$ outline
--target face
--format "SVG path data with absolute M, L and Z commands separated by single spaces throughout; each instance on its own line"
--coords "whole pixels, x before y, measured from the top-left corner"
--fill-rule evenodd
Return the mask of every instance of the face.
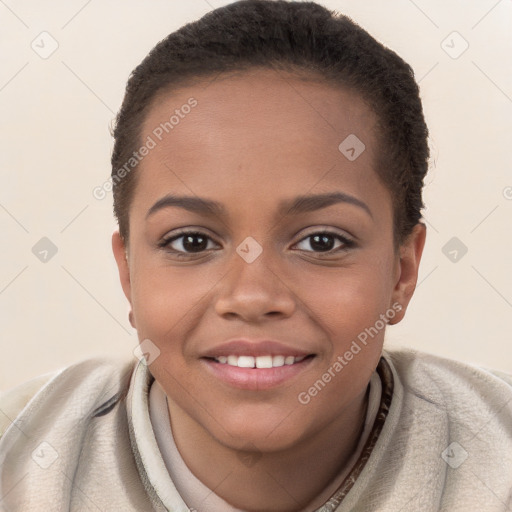
M 303 81 L 283 73 L 257 70 L 236 76 L 227 76 L 164 94 L 152 107 L 142 128 L 141 140 L 155 143 L 137 167 L 137 183 L 129 214 L 130 234 L 128 252 L 117 232 L 113 236 L 113 246 L 124 290 L 133 310 L 133 324 L 152 355 L 149 368 L 168 396 L 172 423 L 178 418 L 227 447 L 240 448 L 251 442 L 264 452 L 294 447 L 342 419 L 361 399 L 381 355 L 385 320 L 400 321 L 414 289 L 425 232 L 419 226 L 397 252 L 393 247 L 392 203 L 390 194 L 375 172 L 377 146 L 375 117 L 357 94 L 313 81 Z M 172 127 L 164 124 L 177 111 Z

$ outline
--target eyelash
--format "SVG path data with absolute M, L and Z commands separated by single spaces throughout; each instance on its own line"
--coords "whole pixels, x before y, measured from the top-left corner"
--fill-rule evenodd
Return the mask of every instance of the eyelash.
M 199 255 L 207 250 L 194 253 L 195 252 L 187 252 L 177 251 L 168 247 L 174 241 L 187 236 L 199 236 L 214 241 L 211 237 L 204 233 L 199 231 L 185 231 L 167 237 L 157 244 L 159 247 L 167 251 L 180 258 L 184 258 L 194 255 Z M 307 235 L 300 240 L 295 245 L 316 235 L 324 235 L 331 236 L 340 241 L 343 245 L 335 249 L 331 249 L 327 251 L 305 251 L 309 253 L 332 255 L 332 254 L 345 251 L 355 246 L 355 241 L 341 234 L 327 230 L 320 230 Z

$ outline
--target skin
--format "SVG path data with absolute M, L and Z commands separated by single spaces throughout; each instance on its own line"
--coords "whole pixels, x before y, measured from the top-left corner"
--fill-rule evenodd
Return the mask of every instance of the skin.
M 415 287 L 425 238 L 425 226 L 419 223 L 397 251 L 393 245 L 392 197 L 373 169 L 376 158 L 375 116 L 357 94 L 312 80 L 305 81 L 284 72 L 254 70 L 234 76 L 225 75 L 208 84 L 199 82 L 165 94 L 152 107 L 142 128 L 142 140 L 192 96 L 199 104 L 143 160 L 137 169 L 138 179 L 129 214 L 130 235 L 126 245 L 116 230 L 111 239 L 123 289 L 132 309 L 132 321 L 140 340 L 150 339 L 161 353 L 148 367 L 168 396 L 170 419 L 177 446 L 188 467 L 206 485 L 233 506 L 250 511 L 289 511 L 319 507 L 337 487 L 334 478 L 347 464 L 361 434 L 367 406 L 368 382 L 380 359 L 384 337 L 384 328 L 306 406 L 297 400 L 348 349 L 355 338 L 398 302 L 402 308 L 391 323 L 402 320 Z M 224 341 L 239 337 L 277 340 L 315 355 L 306 369 L 281 385 L 268 390 L 247 390 L 230 387 L 206 370 L 200 355 Z M 278 214 L 278 203 L 303 195 L 338 191 L 363 201 L 370 211 L 346 201 L 298 215 Z M 178 207 L 166 207 L 145 218 L 149 209 L 168 193 L 203 197 L 223 203 L 226 216 L 193 213 Z M 204 251 L 193 253 L 179 238 L 163 249 L 157 244 L 180 228 L 199 230 L 210 238 Z M 367 147 L 355 161 L 349 161 L 337 147 L 350 134 L 355 134 Z M 249 264 L 235 250 L 249 236 L 259 242 L 263 253 Z M 334 233 L 323 251 L 312 243 L 311 235 L 327 230 Z M 335 235 L 348 237 L 354 245 L 344 245 Z M 186 255 L 179 259 L 171 249 Z

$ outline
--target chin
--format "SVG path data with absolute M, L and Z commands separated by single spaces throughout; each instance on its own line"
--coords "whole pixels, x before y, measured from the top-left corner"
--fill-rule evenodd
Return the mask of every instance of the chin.
M 301 427 L 302 423 L 289 411 L 280 411 L 271 412 L 267 411 L 263 412 L 244 413 L 243 415 L 225 417 L 217 416 L 220 422 L 210 426 L 215 430 L 210 430 L 209 426 L 205 426 L 218 441 L 225 446 L 235 450 L 241 450 L 267 452 L 276 452 L 289 449 L 301 442 L 307 436 L 305 425 Z

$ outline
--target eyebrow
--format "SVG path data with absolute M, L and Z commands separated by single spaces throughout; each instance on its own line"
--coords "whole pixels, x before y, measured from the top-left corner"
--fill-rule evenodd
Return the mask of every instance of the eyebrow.
M 349 194 L 341 192 L 334 192 L 330 193 L 298 196 L 292 200 L 285 200 L 280 203 L 278 212 L 282 215 L 296 215 L 321 209 L 339 203 L 347 203 L 357 206 L 365 211 L 369 216 L 373 218 L 372 212 L 366 203 L 355 197 Z M 205 215 L 212 215 L 220 217 L 226 216 L 226 208 L 220 203 L 209 199 L 192 196 L 177 196 L 168 194 L 157 201 L 148 211 L 146 215 L 146 219 L 158 211 L 165 208 L 172 207 L 179 207 L 194 213 Z

